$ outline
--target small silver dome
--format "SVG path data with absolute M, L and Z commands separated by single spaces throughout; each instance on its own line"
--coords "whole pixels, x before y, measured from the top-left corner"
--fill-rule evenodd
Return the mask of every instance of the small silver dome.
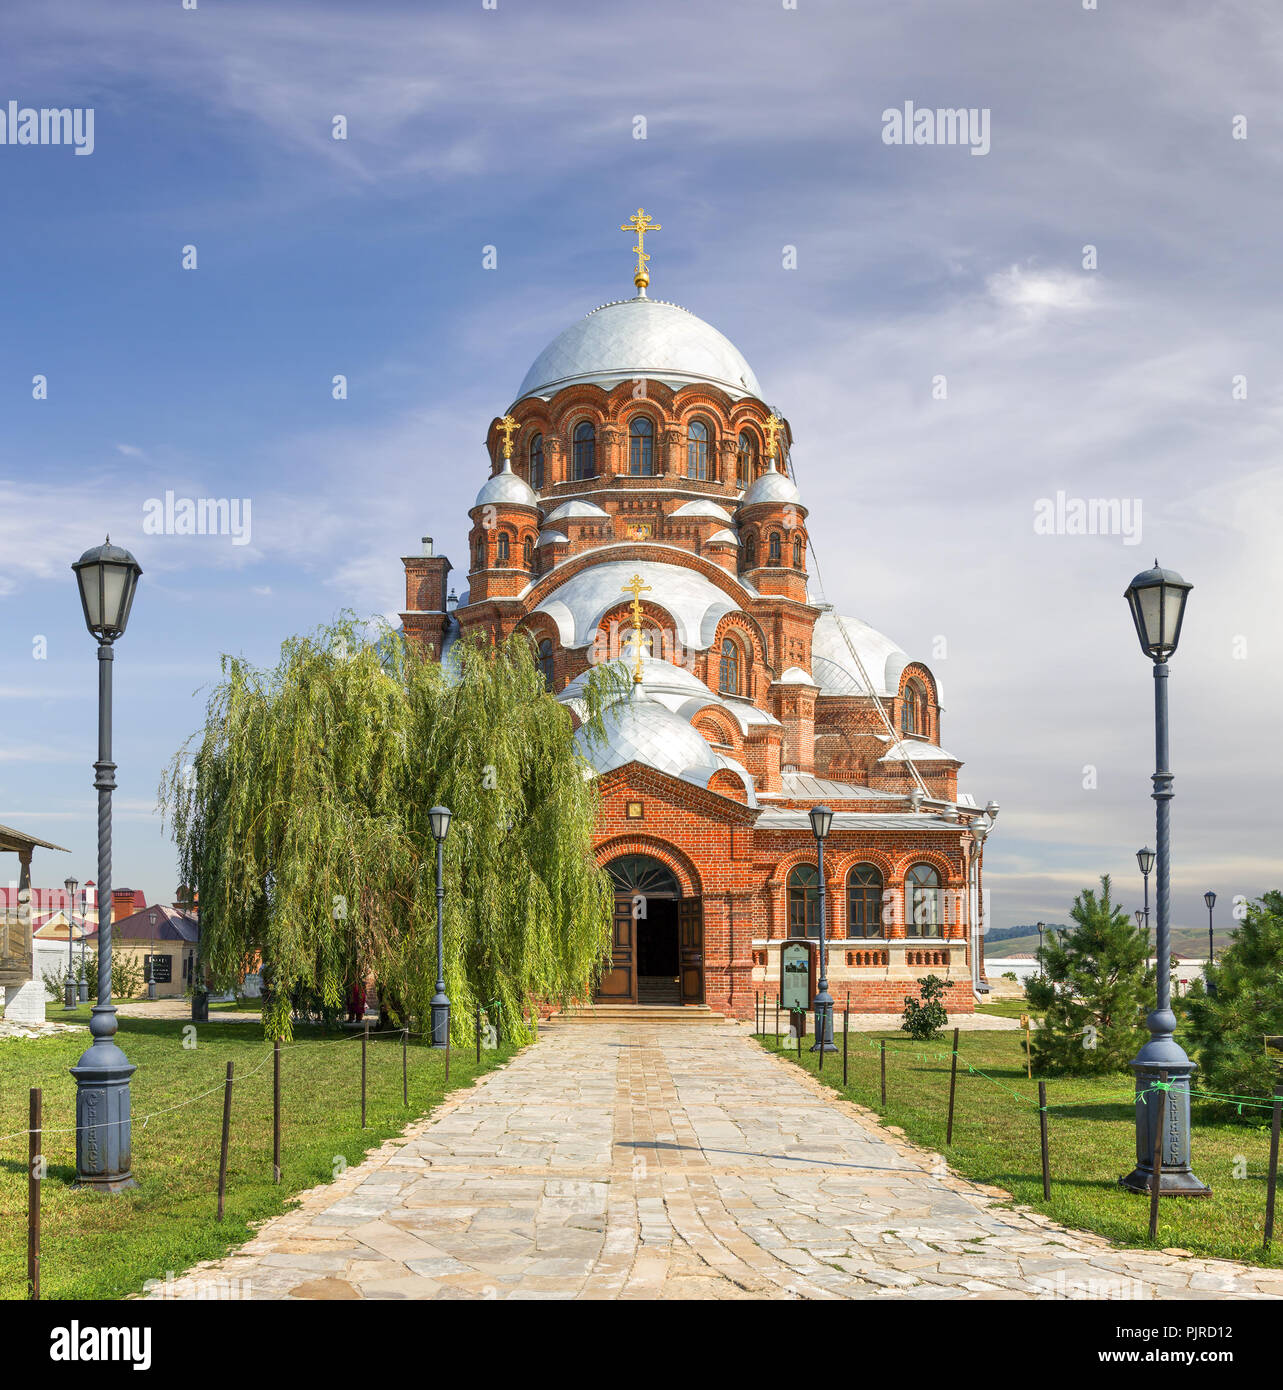
M 800 505 L 800 495 L 798 490 L 791 480 L 784 474 L 774 470 L 770 470 L 759 475 L 745 493 L 740 503 L 741 507 L 762 503 L 766 503 Z
M 590 740 L 584 728 L 575 731 L 574 739 L 578 750 L 599 774 L 635 761 L 676 777 L 701 771 L 709 775 L 719 766 L 715 752 L 701 735 L 687 721 L 644 693 L 635 689 L 630 695 L 616 701 L 604 712 L 605 742 Z
M 490 477 L 477 494 L 474 507 L 490 505 L 517 505 L 537 509 L 537 499 L 535 493 L 524 480 L 511 471 L 511 459 L 505 459 L 502 471 Z
M 703 517 L 721 520 L 729 524 L 733 518 L 727 510 L 711 499 L 702 498 L 685 502 L 668 515 L 672 518 Z

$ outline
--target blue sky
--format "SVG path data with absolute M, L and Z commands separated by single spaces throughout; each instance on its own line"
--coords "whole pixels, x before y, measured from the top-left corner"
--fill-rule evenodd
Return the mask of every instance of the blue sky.
M 1152 838 L 1150 677 L 1125 613 L 1121 590 L 1156 554 L 1196 584 L 1173 676 L 1176 924 L 1200 924 L 1204 888 L 1253 896 L 1278 882 L 1277 732 L 1281 362 L 1277 334 L 1281 19 L 1250 3 L 900 3 L 752 0 L 426 4 L 50 2 L 6 17 L 0 103 L 94 107 L 95 151 L 2 145 L 5 333 L 0 337 L 0 817 L 73 850 L 36 859 L 38 881 L 94 877 L 94 661 L 68 565 L 107 529 L 145 568 L 130 630 L 118 649 L 116 883 L 171 896 L 175 861 L 153 809 L 162 766 L 198 724 L 221 651 L 270 662 L 282 638 L 347 608 L 393 614 L 403 603 L 400 560 L 427 534 L 462 564 L 467 508 L 486 471 L 483 435 L 544 343 L 588 308 L 631 293 L 629 238 L 616 228 L 641 203 L 657 217 L 651 293 L 684 304 L 735 340 L 795 433 L 794 459 L 829 599 L 930 661 L 945 685 L 944 745 L 966 760 L 961 786 L 1004 807 L 986 857 L 996 924 L 1064 917 L 1075 891 L 1109 871 L 1138 906 L 1133 850 Z M 143 534 L 144 505 L 166 492 L 251 499 L 252 541 Z M 904 105 L 989 109 L 991 151 L 883 144 L 882 110 Z M 1035 534 L 1037 500 L 1066 495 L 1141 500 L 1143 538 Z M 335 373 L 348 376 L 348 400 L 330 398 Z M 48 400 L 32 400 L 34 374 L 48 376 Z

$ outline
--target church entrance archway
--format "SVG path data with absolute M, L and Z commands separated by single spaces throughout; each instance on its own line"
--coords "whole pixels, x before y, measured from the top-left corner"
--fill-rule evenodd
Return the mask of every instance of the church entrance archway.
M 660 859 L 644 854 L 627 854 L 614 859 L 605 866 L 614 886 L 612 964 L 602 977 L 596 997 L 599 1001 L 660 1005 L 703 1003 L 702 900 L 683 896 L 681 886 L 673 872 Z

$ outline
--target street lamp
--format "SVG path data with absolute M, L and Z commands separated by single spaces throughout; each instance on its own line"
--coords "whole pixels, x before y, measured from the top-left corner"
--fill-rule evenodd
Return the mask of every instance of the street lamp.
M 78 880 L 69 876 L 64 881 L 67 898 L 68 966 L 64 992 L 64 1009 L 71 1010 L 77 1006 L 77 991 L 74 976 L 73 944 L 74 938 L 74 897 L 78 884 Z
M 1136 1073 L 1137 1110 L 1136 1128 L 1137 1166 L 1120 1181 L 1127 1189 L 1144 1192 L 1150 1190 L 1160 1092 L 1154 1088 L 1163 1072 L 1168 1078 L 1160 1152 L 1159 1194 L 1207 1196 L 1211 1190 L 1194 1175 L 1190 1166 L 1190 1078 L 1195 1067 L 1173 1036 L 1176 1020 L 1171 1008 L 1170 889 L 1170 802 L 1173 796 L 1169 757 L 1168 704 L 1168 659 L 1177 649 L 1187 597 L 1192 586 L 1176 573 L 1158 567 L 1137 575 L 1125 592 L 1141 648 L 1154 664 L 1156 767 L 1151 779 L 1156 806 L 1157 938 L 1155 947 L 1157 992 L 1156 1007 L 1146 1020 L 1151 1036 L 1131 1063 Z
M 1149 876 L 1153 869 L 1155 861 L 1155 852 L 1147 847 L 1136 851 L 1136 858 L 1138 866 L 1143 878 L 1144 892 L 1144 906 L 1143 910 L 1144 924 L 1147 937 L 1147 969 L 1149 956 Z
M 116 766 L 112 759 L 112 681 L 113 645 L 126 629 L 141 569 L 129 551 L 111 544 L 108 536 L 105 545 L 86 551 L 74 566 L 87 628 L 98 641 L 99 681 L 98 748 L 94 784 L 98 792 L 98 857 L 97 890 L 99 929 L 96 1001 L 89 1026 L 93 1041 L 71 1072 L 77 1083 L 76 1138 L 78 1183 L 104 1191 L 116 1191 L 136 1185 L 131 1172 L 130 1077 L 135 1069 L 115 1041 L 117 1018 L 111 1002 L 112 930 L 111 852 L 112 804 Z
M 87 888 L 81 888 L 81 914 L 82 924 L 80 963 L 81 967 L 78 982 L 78 1002 L 83 1004 L 88 1002 L 88 981 L 86 973 L 87 907 Z
M 816 1037 L 811 1052 L 833 1052 L 837 1050 L 833 1038 L 833 1000 L 828 989 L 826 932 L 826 890 L 824 866 L 824 842 L 829 834 L 834 812 L 826 806 L 817 804 L 808 813 L 817 848 L 819 913 L 819 963 L 818 988 L 813 1004 Z
M 1045 969 L 1043 955 L 1043 948 L 1045 923 L 1041 921 L 1035 924 L 1039 937 L 1039 953 L 1038 957 L 1039 967 L 1039 975 L 1045 978 Z
M 448 1044 L 450 1002 L 445 991 L 443 929 L 444 895 L 443 872 L 443 850 L 451 819 L 450 808 L 438 805 L 431 808 L 429 814 L 431 829 L 436 845 L 437 956 L 437 972 L 436 991 L 431 1001 L 431 1031 L 433 1048 L 445 1048 Z
M 1209 967 L 1214 962 L 1213 911 L 1217 896 L 1215 892 L 1210 890 L 1204 894 L 1204 901 L 1207 907 L 1209 916 L 1209 942 L 1208 963 Z M 1207 993 L 1214 996 L 1216 992 L 1215 987 L 1209 975 Z

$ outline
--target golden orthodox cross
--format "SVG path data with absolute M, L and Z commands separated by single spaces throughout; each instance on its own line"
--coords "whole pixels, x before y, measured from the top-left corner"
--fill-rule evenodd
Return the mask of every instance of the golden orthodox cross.
M 637 237 L 637 244 L 633 249 L 638 258 L 634 279 L 635 286 L 643 290 L 649 283 L 649 276 L 645 266 L 651 257 L 644 250 L 644 238 L 647 232 L 662 230 L 661 225 L 651 220 L 640 206 L 637 211 L 626 223 L 621 225 L 620 230 L 626 231 L 631 230 L 635 232 Z
M 651 586 L 644 583 L 639 574 L 635 573 L 630 582 L 622 587 L 621 592 L 632 594 L 632 612 L 635 654 L 634 683 L 640 684 L 642 677 L 641 671 L 642 661 L 641 629 L 642 611 L 640 593 L 651 591 Z
M 772 412 L 766 421 L 764 427 L 767 438 L 767 457 L 774 460 L 776 451 L 776 438 L 782 427 L 783 421 Z
M 523 427 L 510 415 L 505 415 L 500 422 L 498 428 L 504 437 L 504 459 L 511 458 L 511 443 L 513 433 Z

